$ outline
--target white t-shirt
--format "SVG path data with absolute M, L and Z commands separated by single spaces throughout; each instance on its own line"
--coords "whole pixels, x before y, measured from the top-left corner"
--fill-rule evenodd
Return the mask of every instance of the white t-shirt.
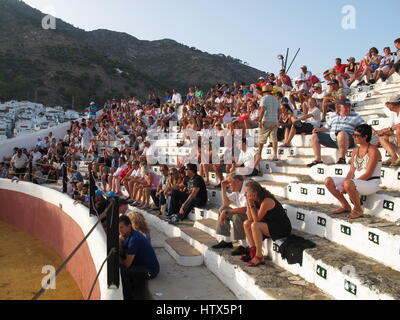
M 11 162 L 17 170 L 18 169 L 25 168 L 27 164 L 28 160 L 27 156 L 23 153 L 22 152 L 21 157 L 18 157 L 18 154 L 16 154 L 12 157 Z
M 237 164 L 240 165 L 245 164 L 243 165 L 247 168 L 253 168 L 255 163 L 255 162 L 254 158 L 256 153 L 255 154 L 254 148 L 248 148 L 247 146 L 246 152 L 241 151 L 239 155 L 238 162 Z
M 307 71 L 305 75 L 302 71 L 300 74 L 299 78 L 303 80 L 304 81 L 308 80 L 309 77 L 313 75 L 312 74 L 310 71 Z
M 255 121 L 259 116 L 259 109 L 255 109 L 255 110 L 250 112 L 250 120 Z
M 182 104 L 182 97 L 180 93 L 175 93 L 177 94 L 173 94 L 172 99 L 172 103 L 175 104 Z
M 33 165 L 36 165 L 36 163 L 42 156 L 42 154 L 38 151 L 36 152 L 32 152 L 32 161 Z
M 215 103 L 218 104 L 223 102 L 224 100 L 224 98 L 222 97 L 218 97 L 215 99 Z
M 314 128 L 320 128 L 321 120 L 321 112 L 318 107 L 314 107 L 312 111 L 310 109 L 308 113 L 313 115 L 313 117 L 305 119 L 307 120 L 305 121 L 313 125 Z
M 305 83 L 302 83 L 300 86 L 296 84 L 295 86 L 294 86 L 292 91 L 299 91 L 303 90 L 307 91 L 307 87 Z
M 122 166 L 118 167 L 118 168 L 115 172 L 113 176 L 115 177 L 119 176 L 121 172 L 127 168 L 127 164 L 125 162 Z
M 228 199 L 233 202 L 231 205 L 231 207 L 236 208 L 242 208 L 247 206 L 245 195 L 245 187 L 247 183 L 248 182 L 244 181 L 240 192 L 232 192 L 232 193 L 227 195 Z
M 129 176 L 134 177 L 139 177 L 141 176 L 139 167 L 138 169 L 132 171 L 131 175 Z
M 86 130 L 80 129 L 80 133 L 82 137 L 82 146 L 87 146 L 89 145 L 91 138 L 92 140 L 93 135 L 92 131 L 88 128 L 84 129 Z
M 391 125 L 392 126 L 396 125 L 400 123 L 400 113 L 398 114 L 395 112 L 391 111 L 390 114 L 390 118 L 389 116 Z
M 321 100 L 325 97 L 326 93 L 326 91 L 324 90 L 322 90 L 321 93 L 314 92 L 312 96 L 312 98 Z

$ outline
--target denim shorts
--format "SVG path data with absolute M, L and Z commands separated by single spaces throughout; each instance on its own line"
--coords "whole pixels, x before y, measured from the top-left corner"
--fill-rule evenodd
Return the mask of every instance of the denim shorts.
M 317 134 L 320 144 L 326 147 L 330 148 L 334 148 L 338 149 L 338 146 L 337 141 L 332 140 L 329 133 L 325 132 L 318 132 Z M 354 148 L 355 146 L 354 140 L 351 134 L 350 134 L 346 132 L 348 134 L 349 138 L 349 148 Z

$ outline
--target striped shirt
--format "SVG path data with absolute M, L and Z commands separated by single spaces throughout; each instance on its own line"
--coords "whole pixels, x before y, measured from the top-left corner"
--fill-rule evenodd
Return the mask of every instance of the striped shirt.
M 265 108 L 266 110 L 263 117 L 262 122 L 278 122 L 278 116 L 279 102 L 274 96 L 270 95 L 266 95 L 261 99 L 260 103 L 260 107 Z
M 350 134 L 352 134 L 357 126 L 366 122 L 365 121 L 358 113 L 352 112 L 347 116 L 341 116 L 338 114 L 330 118 L 327 122 L 324 127 L 330 131 L 330 135 L 332 139 L 332 140 L 336 141 L 337 139 L 337 134 L 341 131 L 345 131 Z

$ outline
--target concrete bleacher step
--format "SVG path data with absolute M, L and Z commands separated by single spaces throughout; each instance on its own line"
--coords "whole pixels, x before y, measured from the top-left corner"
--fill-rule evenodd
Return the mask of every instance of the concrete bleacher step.
M 365 208 L 364 214 L 377 217 L 393 222 L 397 221 L 400 217 L 400 192 L 389 190 L 380 190 L 375 194 L 368 196 L 362 196 L 361 198 L 363 207 Z M 338 200 L 330 194 L 324 184 L 315 182 L 313 183 L 298 183 L 294 182 L 289 184 L 287 187 L 287 198 L 290 200 L 300 200 L 306 203 L 314 203 L 338 205 Z
M 329 213 L 339 207 L 330 205 L 306 204 L 301 202 L 278 198 L 285 209 L 291 222 L 293 229 L 301 231 L 324 238 L 339 244 L 375 260 L 395 270 L 400 271 L 400 227 L 391 222 L 379 218 L 371 217 L 354 220 L 348 220 L 345 214 L 335 215 Z M 218 218 L 218 209 L 215 207 L 204 209 L 196 209 L 197 227 L 207 232 L 212 236 L 217 237 L 215 231 Z
M 190 245 L 180 237 L 175 237 L 171 238 L 166 238 L 164 247 L 167 251 L 176 261 L 180 265 L 190 267 L 203 265 L 203 257 L 201 253 Z
M 312 241 L 318 246 L 313 249 L 308 249 L 303 252 L 303 265 L 288 265 L 287 261 L 282 259 L 277 251 L 279 246 L 270 240 L 268 242 L 268 252 L 271 253 L 273 262 L 289 271 L 302 277 L 307 281 L 314 284 L 322 290 L 331 295 L 337 299 L 354 300 L 358 299 L 365 300 L 377 300 L 381 299 L 386 300 L 398 300 L 400 297 L 400 273 L 375 261 L 326 239 L 296 231 L 294 233 Z
M 321 205 L 312 203 L 307 205 L 298 201 L 280 200 L 285 208 L 293 228 L 297 230 L 322 237 L 339 244 L 375 260 L 400 272 L 400 226 L 396 226 L 395 223 L 378 218 L 372 217 L 367 217 L 354 220 L 350 220 L 346 218 L 346 214 L 337 215 L 329 213 L 338 208 L 331 205 Z
M 313 179 L 308 175 L 304 175 L 292 173 L 269 173 L 262 176 L 263 181 L 259 181 L 260 183 L 264 181 L 269 181 L 282 183 L 282 184 L 286 183 L 295 182 L 305 182 L 310 181 Z
M 319 164 L 309 169 L 309 175 L 312 176 L 313 180 L 319 182 L 323 182 L 326 177 L 339 176 L 346 176 L 350 169 L 350 165 L 331 165 Z M 381 176 L 382 186 L 390 186 L 392 189 L 400 191 L 400 167 L 394 167 L 382 166 L 381 172 Z
M 385 266 L 380 263 L 327 240 L 313 235 L 309 235 L 295 230 L 294 234 L 299 235 L 316 243 L 317 247 L 313 249 L 308 249 L 303 252 L 303 265 L 289 265 L 287 261 L 281 258 L 279 251 L 279 245 L 271 240 L 264 241 L 264 253 L 268 252 L 274 263 L 282 267 L 292 273 L 300 276 L 310 283 L 313 283 L 327 293 L 338 299 L 400 299 L 400 272 Z M 196 222 L 194 226 L 214 237 L 216 236 L 216 225 L 217 221 L 210 219 L 203 219 Z
M 308 283 L 302 279 L 267 261 L 265 265 L 254 268 L 249 267 L 237 257 L 233 257 L 230 253 L 231 250 L 215 250 L 210 247 L 218 242 L 216 239 L 205 232 L 197 228 L 188 226 L 172 226 L 158 217 L 150 213 L 143 212 L 148 223 L 167 235 L 173 237 L 179 236 L 203 254 L 204 258 L 204 263 L 210 271 L 214 273 L 239 299 L 248 300 L 331 300 L 333 298 L 312 284 Z
M 286 162 L 291 165 L 306 165 L 312 162 L 315 158 L 315 156 L 313 155 L 295 155 L 293 156 L 288 156 Z M 323 154 L 321 158 L 323 162 L 328 164 L 332 164 L 336 162 L 336 158 L 332 156 L 325 156 Z

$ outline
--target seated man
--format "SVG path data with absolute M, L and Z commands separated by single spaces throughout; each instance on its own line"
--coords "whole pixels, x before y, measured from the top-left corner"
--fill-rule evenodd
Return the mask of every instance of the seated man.
M 239 241 L 240 246 L 231 252 L 233 256 L 248 254 L 248 247 L 246 242 L 246 238 L 243 226 L 243 223 L 247 218 L 246 212 L 247 208 L 245 195 L 245 186 L 247 182 L 244 180 L 243 176 L 232 174 L 221 183 L 222 205 L 219 211 L 220 212 L 219 219 L 217 226 L 217 234 L 225 237 L 219 244 L 213 246 L 214 249 L 229 248 L 233 247 L 231 240 L 231 227 L 230 222 L 233 221 L 233 230 L 232 237 L 234 241 Z M 227 194 L 227 187 L 229 186 L 231 194 Z
M 242 138 L 241 148 L 238 159 L 232 164 L 230 172 L 231 173 L 237 172 L 238 174 L 251 177 L 259 175 L 259 171 L 257 168 L 261 160 L 261 155 L 255 151 L 253 147 L 247 147 L 246 138 Z
M 120 253 L 120 263 L 124 300 L 143 300 L 144 286 L 147 280 L 155 278 L 159 274 L 160 268 L 155 252 L 147 238 L 141 233 L 133 229 L 131 221 L 128 216 L 122 215 L 119 219 L 120 243 L 120 248 L 123 249 Z
M 400 95 L 397 95 L 390 98 L 386 103 L 387 108 L 391 111 L 390 116 L 391 121 L 390 123 L 390 127 L 374 132 L 379 138 L 379 141 L 384 149 L 390 154 L 390 158 L 382 163 L 383 165 L 390 166 L 400 166 L 400 159 L 397 154 L 396 150 L 400 145 Z
M 304 98 L 308 91 L 307 87 L 304 80 L 300 78 L 299 78 L 295 80 L 295 85 L 290 93 L 289 97 L 290 101 L 294 108 L 295 109 L 297 109 L 296 105 L 296 101 L 300 103 L 301 106 L 304 101 Z
M 207 202 L 208 198 L 206 186 L 204 181 L 202 177 L 197 174 L 197 164 L 187 164 L 185 170 L 185 175 L 189 178 L 188 183 L 188 192 L 184 192 L 177 190 L 172 190 L 170 207 L 167 214 L 171 216 L 169 223 L 174 224 L 179 221 L 186 219 L 189 214 L 194 207 L 203 207 Z
M 339 158 L 337 164 L 346 164 L 345 156 L 348 149 L 356 147 L 352 135 L 356 127 L 361 124 L 365 123 L 365 122 L 360 115 L 351 111 L 351 102 L 348 100 L 343 100 L 338 103 L 339 109 L 339 113 L 329 119 L 324 127 L 314 129 L 312 137 L 312 145 L 315 157 L 315 160 L 306 166 L 310 167 L 322 163 L 321 156 L 321 144 L 326 147 L 331 148 L 339 148 Z

